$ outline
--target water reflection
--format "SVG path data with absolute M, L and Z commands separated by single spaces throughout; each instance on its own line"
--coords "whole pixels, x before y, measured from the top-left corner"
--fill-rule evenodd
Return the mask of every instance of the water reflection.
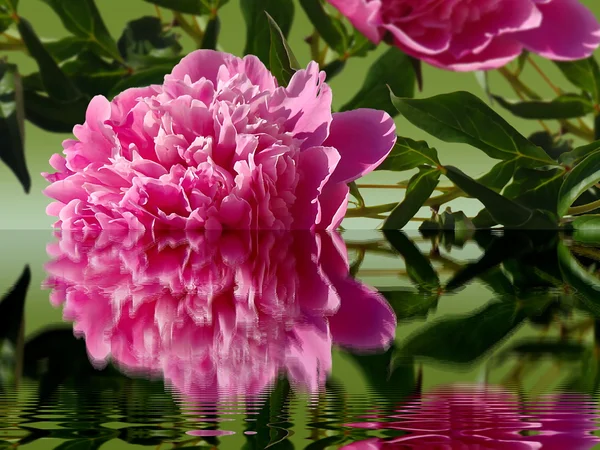
M 470 385 L 458 385 L 438 386 L 418 397 L 405 402 L 389 418 L 376 415 L 366 416 L 370 421 L 348 424 L 357 428 L 395 430 L 400 435 L 389 439 L 375 438 L 358 442 L 342 447 L 346 450 L 407 449 L 470 449 L 551 450 L 574 449 L 581 450 L 590 449 L 600 442 L 599 438 L 590 433 L 598 428 L 597 404 L 588 395 L 577 393 L 563 393 L 544 396 L 533 401 L 526 400 L 500 386 L 480 384 Z
M 36 263 L 6 278 L 14 286 L 0 300 L 0 447 L 31 444 L 47 447 L 92 448 L 137 445 L 171 448 L 317 449 L 338 448 L 481 448 L 547 449 L 600 447 L 597 403 L 600 387 L 600 246 L 596 237 L 578 234 L 474 232 L 463 238 L 442 233 L 411 237 L 399 232 L 365 235 L 293 233 L 240 233 L 149 236 L 143 234 L 59 235 L 48 248 L 51 260 L 47 267 L 51 299 L 67 321 L 47 321 L 33 332 L 27 322 L 48 299 L 48 292 L 34 289 L 41 283 Z
M 110 360 L 125 373 L 158 376 L 187 397 L 203 401 L 228 397 L 254 397 L 271 387 L 283 372 L 295 388 L 315 392 L 323 387 L 332 367 L 331 348 L 334 344 L 362 351 L 385 350 L 393 340 L 396 323 L 394 314 L 384 298 L 375 290 L 349 277 L 348 259 L 344 243 L 338 234 L 299 232 L 236 232 L 154 236 L 146 234 L 103 234 L 90 236 L 64 233 L 48 249 L 53 259 L 46 267 L 49 277 L 47 284 L 52 287 L 51 302 L 64 307 L 64 318 L 74 322 L 75 334 L 84 336 L 88 353 L 96 367 L 103 367 Z

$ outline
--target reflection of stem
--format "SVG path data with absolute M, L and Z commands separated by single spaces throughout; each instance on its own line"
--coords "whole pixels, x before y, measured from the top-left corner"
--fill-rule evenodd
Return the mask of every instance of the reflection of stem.
M 15 384 L 15 390 L 18 390 L 22 376 L 24 361 L 25 332 L 25 320 L 23 317 L 19 330 L 16 345 L 16 351 Z

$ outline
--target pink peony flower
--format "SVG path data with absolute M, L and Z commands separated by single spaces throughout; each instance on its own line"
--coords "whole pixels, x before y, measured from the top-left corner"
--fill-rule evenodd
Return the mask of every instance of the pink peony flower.
M 392 429 L 408 433 L 388 440 L 375 438 L 357 442 L 344 446 L 342 450 L 429 449 L 464 449 L 471 448 L 497 450 L 515 450 L 562 449 L 585 450 L 593 448 L 600 442 L 599 438 L 591 434 L 597 427 L 595 422 L 599 417 L 596 403 L 584 394 L 566 393 L 545 396 L 539 399 L 523 403 L 518 397 L 500 386 L 482 385 L 443 385 L 401 406 L 393 416 L 389 417 L 392 421 L 375 421 L 353 424 L 349 426 L 370 429 Z
M 334 6 L 373 42 L 378 43 L 388 34 L 395 44 L 406 53 L 435 66 L 456 71 L 468 71 L 494 69 L 504 65 L 517 57 L 526 49 L 553 60 L 574 60 L 588 57 L 600 44 L 600 25 L 592 13 L 577 0 L 327 0 Z
M 85 123 L 74 128 L 76 139 L 63 142 L 65 157 L 54 155 L 49 162 L 57 173 L 43 175 L 51 182 L 44 193 L 56 201 L 47 207 L 48 215 L 59 216 L 55 226 L 65 230 L 132 229 L 336 229 L 344 217 L 349 193 L 347 183 L 369 172 L 385 158 L 395 143 L 395 124 L 386 112 L 366 109 L 331 114 L 332 93 L 316 63 L 296 72 L 287 87 L 280 87 L 273 76 L 255 56 L 240 58 L 221 52 L 198 50 L 185 57 L 164 80 L 164 84 L 126 90 L 111 101 L 101 96 L 95 97 L 88 106 Z
M 349 277 L 346 250 L 341 237 L 323 232 L 316 235 L 308 231 L 286 232 L 261 232 L 211 233 L 176 237 L 172 234 L 155 239 L 147 234 L 101 234 L 96 238 L 65 232 L 59 240 L 47 248 L 53 260 L 46 267 L 49 277 L 46 284 L 52 287 L 51 300 L 55 305 L 64 304 L 64 318 L 73 321 L 76 335 L 84 336 L 90 359 L 97 365 L 104 365 L 110 359 L 125 371 L 160 376 L 189 399 L 210 398 L 217 396 L 256 396 L 274 383 L 283 371 L 298 388 L 315 391 L 322 387 L 331 367 L 332 342 L 364 351 L 386 348 L 394 337 L 396 319 L 385 299 L 376 292 Z

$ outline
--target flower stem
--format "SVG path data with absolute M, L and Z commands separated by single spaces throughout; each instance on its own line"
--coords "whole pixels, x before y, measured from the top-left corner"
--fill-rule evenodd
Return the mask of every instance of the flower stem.
M 200 29 L 196 22 L 195 26 L 191 25 L 180 12 L 174 11 L 173 14 L 178 24 L 183 30 L 185 32 L 191 37 L 199 47 L 202 43 L 203 37 L 203 33 Z
M 359 217 L 370 217 L 377 216 L 380 214 L 388 212 L 394 209 L 397 205 L 397 203 L 389 203 L 387 204 L 379 205 L 370 207 L 360 208 L 355 208 L 347 210 L 346 217 L 350 217 L 354 218 Z
M 568 213 L 570 215 L 578 215 L 586 213 L 594 210 L 600 208 L 600 200 L 596 200 L 596 201 L 586 204 L 569 208 Z

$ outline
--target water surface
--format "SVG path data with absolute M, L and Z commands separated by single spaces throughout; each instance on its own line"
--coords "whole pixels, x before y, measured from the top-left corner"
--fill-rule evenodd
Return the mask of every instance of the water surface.
M 298 232 L 182 233 L 66 233 L 44 236 L 22 233 L 2 235 L 3 297 L 0 302 L 0 447 L 73 449 L 158 448 L 436 449 L 441 448 L 537 449 L 600 448 L 598 414 L 600 314 L 600 241 L 596 236 L 549 233 L 485 232 L 429 235 L 356 231 L 340 234 Z

